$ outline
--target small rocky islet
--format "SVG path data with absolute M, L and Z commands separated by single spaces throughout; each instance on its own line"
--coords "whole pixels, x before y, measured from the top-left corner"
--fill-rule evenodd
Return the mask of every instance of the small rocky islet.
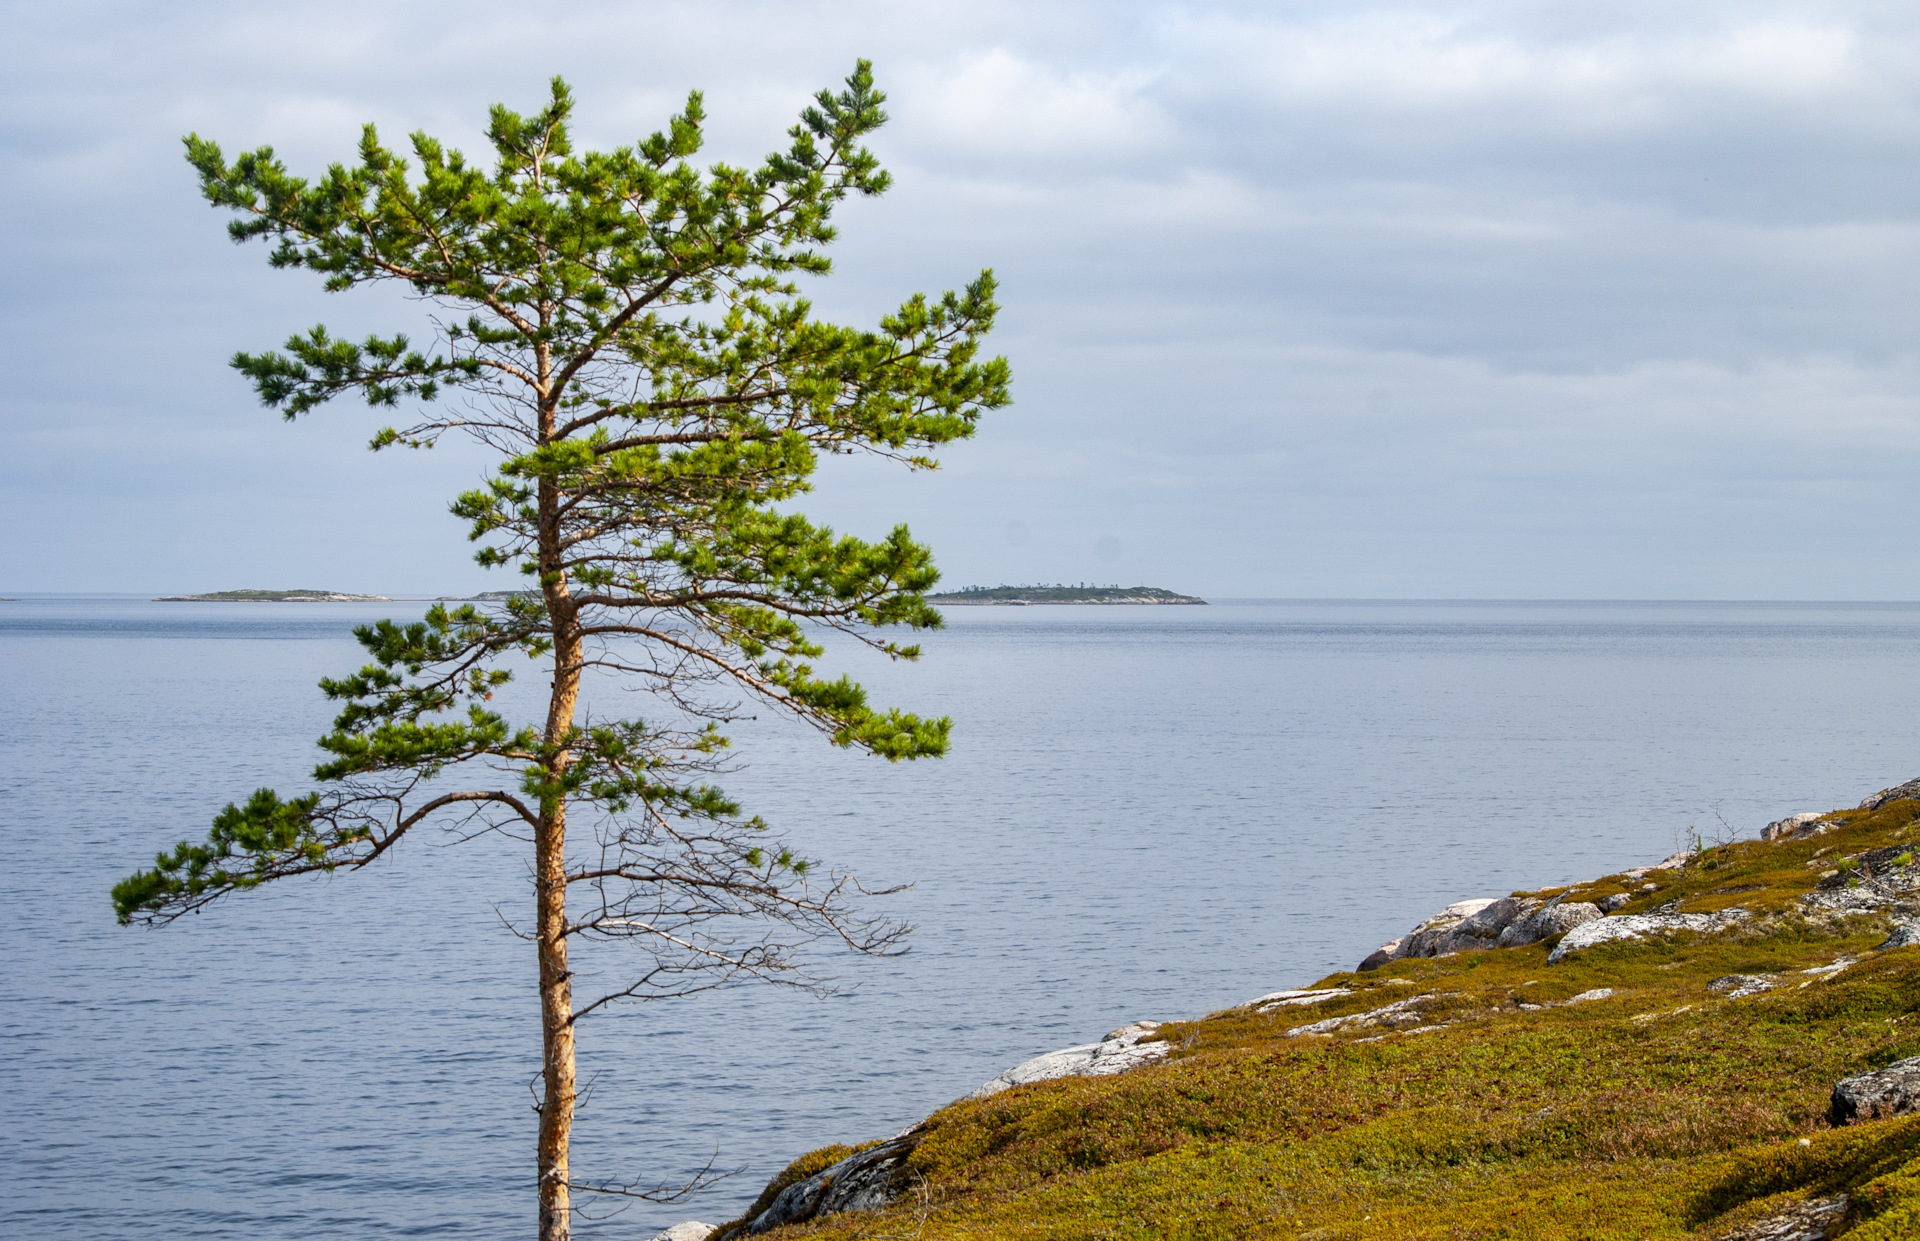
M 1082 583 L 1074 584 L 982 587 L 976 586 L 927 595 L 927 602 L 939 606 L 1127 605 L 1205 606 L 1207 601 L 1199 597 L 1183 595 L 1165 588 L 1149 586 L 1095 586 Z
M 691 1221 L 659 1234 L 659 1241 L 716 1241 L 743 1236 L 1092 1237 L 1709 1237 L 1727 1241 L 1920 1237 L 1920 800 L 1920 778 L 1879 792 L 1849 810 L 1795 815 L 1767 825 L 1756 840 L 1707 845 L 1581 884 L 1455 902 L 1345 972 L 1185 1022 L 1134 1021 L 1093 1042 L 1028 1059 L 898 1135 L 808 1152 L 775 1178 L 741 1219 L 719 1227 Z
M 157 597 L 154 602 L 274 603 L 385 602 L 391 602 L 390 597 L 373 594 L 357 594 L 327 590 L 246 588 L 197 594 Z

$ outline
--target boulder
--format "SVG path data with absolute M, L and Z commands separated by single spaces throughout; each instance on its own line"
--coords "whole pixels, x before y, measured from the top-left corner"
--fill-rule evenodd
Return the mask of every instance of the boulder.
M 1503 929 L 1498 942 L 1498 947 L 1516 947 L 1535 943 L 1570 931 L 1603 916 L 1597 905 L 1585 902 L 1566 903 L 1563 897 L 1556 898 Z
M 1549 955 L 1548 964 L 1556 964 L 1570 953 L 1611 941 L 1641 938 L 1648 935 L 1683 931 L 1695 933 L 1714 933 L 1727 930 L 1750 916 L 1745 909 L 1731 908 L 1713 913 L 1691 914 L 1674 913 L 1606 916 L 1587 922 L 1570 930 Z
M 1358 972 L 1370 972 L 1378 969 L 1395 959 L 1399 959 L 1398 951 L 1404 942 L 1404 937 L 1388 941 L 1366 957 L 1356 968 Z
M 1896 925 L 1888 939 L 1878 947 L 1884 950 L 1920 945 L 1920 923 L 1908 922 Z
M 1821 818 L 1820 812 L 1806 812 L 1769 823 L 1761 832 L 1761 839 L 1767 841 L 1776 841 L 1790 839 L 1803 834 L 1821 834 L 1813 825 Z
M 1160 1022 L 1139 1021 L 1109 1033 L 1100 1042 L 1061 1049 L 1027 1060 L 1005 1071 L 978 1088 L 970 1097 L 983 1098 L 1014 1086 L 1071 1076 L 1115 1074 L 1165 1058 L 1171 1049 L 1165 1042 L 1146 1042 L 1159 1028 Z
M 1629 903 L 1634 898 L 1628 893 L 1623 892 L 1610 895 L 1592 903 L 1604 914 L 1610 914 Z
M 1437 940 L 1432 955 L 1436 956 L 1454 952 L 1490 950 L 1501 945 L 1502 934 L 1510 925 L 1540 909 L 1542 903 L 1536 899 L 1511 897 L 1494 899 L 1478 911 L 1463 919 Z
M 1920 778 L 1915 778 L 1904 783 L 1883 790 L 1862 801 L 1857 808 L 1863 811 L 1875 811 L 1896 800 L 1909 799 L 1920 799 Z
M 765 1210 L 746 1225 L 746 1234 L 758 1234 L 779 1227 L 845 1211 L 878 1209 L 904 1190 L 911 1174 L 905 1161 L 919 1143 L 920 1133 L 916 1130 L 864 1150 L 784 1189 Z
M 1476 898 L 1457 902 L 1422 921 L 1401 941 L 1392 959 L 1436 956 L 1438 943 L 1464 921 L 1495 903 L 1497 898 Z
M 695 1221 L 687 1221 L 672 1226 L 654 1235 L 649 1241 L 705 1241 L 715 1230 L 717 1226 Z
M 1828 1120 L 1836 1127 L 1908 1114 L 1920 1110 L 1920 1056 L 1896 1062 L 1882 1069 L 1862 1073 L 1843 1079 L 1833 1087 Z

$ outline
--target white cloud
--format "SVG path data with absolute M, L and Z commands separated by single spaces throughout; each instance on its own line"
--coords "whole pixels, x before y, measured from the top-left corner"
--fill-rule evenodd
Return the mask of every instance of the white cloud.
M 1611 127 L 1649 123 L 1686 110 L 1702 92 L 1732 98 L 1794 101 L 1857 93 L 1872 84 L 1857 30 L 1844 22 L 1750 17 L 1701 31 L 1683 17 L 1665 29 L 1639 21 L 1577 37 L 1506 28 L 1436 8 L 1365 10 L 1331 18 L 1296 20 L 1216 16 L 1172 22 L 1174 42 L 1193 71 L 1185 84 L 1196 92 L 1249 90 L 1278 105 L 1314 104 L 1402 113 L 1483 109 L 1522 109 L 1514 123 Z
M 927 70 L 900 110 L 902 122 L 922 128 L 940 145 L 956 148 L 970 156 L 1037 158 L 1081 164 L 1098 163 L 1164 146 L 1174 128 L 1147 91 L 1157 75 L 1147 71 L 1099 72 L 1046 64 L 999 47 L 964 54 Z

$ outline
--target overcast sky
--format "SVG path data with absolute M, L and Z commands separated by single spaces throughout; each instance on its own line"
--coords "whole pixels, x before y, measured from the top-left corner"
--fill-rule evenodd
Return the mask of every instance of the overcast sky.
M 376 295 L 325 296 L 310 274 L 271 271 L 199 201 L 178 138 L 191 129 L 236 149 L 271 142 L 298 172 L 348 156 L 367 119 L 395 140 L 420 127 L 478 154 L 488 104 L 535 108 L 556 71 L 576 86 L 579 141 L 605 147 L 645 135 L 697 87 L 707 91 L 709 157 L 748 161 L 774 148 L 809 94 L 871 57 L 893 118 L 874 143 L 897 188 L 843 212 L 837 274 L 811 291 L 824 313 L 868 323 L 913 291 L 955 287 L 988 265 L 999 273 L 1015 399 L 930 477 L 857 466 L 828 470 L 805 512 L 869 536 L 903 519 L 934 546 L 951 585 L 1064 580 L 1154 584 L 1219 596 L 1920 598 L 1920 7 L 1869 3 L 1116 4 L 882 3 L 90 3 L 6 5 L 0 279 L 7 381 L 0 391 L 0 592 L 303 586 L 418 594 L 509 584 L 476 570 L 446 502 L 484 468 L 470 451 L 366 453 L 376 414 L 344 401 L 290 426 L 258 406 L 224 359 L 319 322 L 350 331 L 417 327 L 419 307 Z

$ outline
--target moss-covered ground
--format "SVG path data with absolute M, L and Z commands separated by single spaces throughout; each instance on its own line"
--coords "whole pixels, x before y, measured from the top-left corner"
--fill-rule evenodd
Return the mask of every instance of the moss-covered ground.
M 1831 1129 L 1825 1118 L 1834 1081 L 1920 1052 L 1920 947 L 1875 951 L 1892 926 L 1889 913 L 1814 914 L 1798 899 L 1823 879 L 1845 884 L 1848 859 L 1920 838 L 1920 803 L 1901 801 L 1872 814 L 1831 815 L 1826 834 L 1780 843 L 1742 842 L 1700 852 L 1684 867 L 1581 885 L 1576 900 L 1632 893 L 1623 913 L 1744 907 L 1755 916 L 1730 934 L 1610 943 L 1548 966 L 1548 945 L 1396 962 L 1372 974 L 1334 974 L 1313 985 L 1353 992 L 1317 1006 L 1230 1010 L 1162 1030 L 1174 1049 L 1167 1062 L 1119 1077 L 1058 1079 L 952 1105 L 930 1117 L 912 1161 L 916 1187 L 884 1212 L 839 1215 L 770 1234 L 830 1238 L 1653 1238 L 1727 1235 L 1802 1198 L 1851 1193 L 1843 1234 L 1861 1241 L 1920 1236 L 1920 1116 Z M 1361 1025 L 1326 1035 L 1288 1035 L 1288 1029 L 1419 995 L 1432 996 L 1414 1029 Z M 1729 974 L 1782 976 L 1774 989 L 1735 1000 L 1707 985 Z M 831 1162 L 832 1148 L 798 1162 L 809 1171 Z M 1576 995 L 1604 987 L 1612 997 L 1567 1004 Z

